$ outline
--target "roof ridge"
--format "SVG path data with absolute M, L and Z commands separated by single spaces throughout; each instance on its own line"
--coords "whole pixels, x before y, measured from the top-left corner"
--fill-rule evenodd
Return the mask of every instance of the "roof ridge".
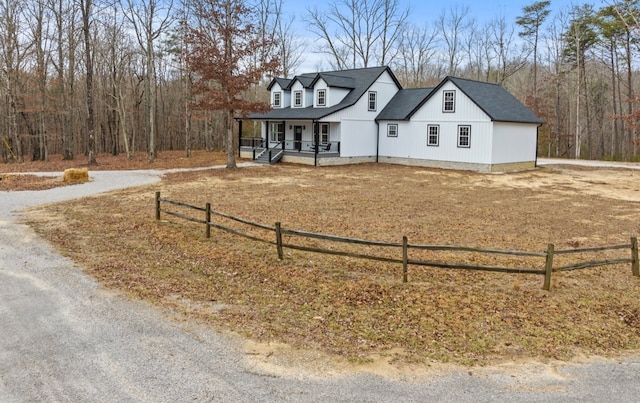
M 449 79 L 459 81 L 465 81 L 477 83 L 482 84 L 499 86 L 504 88 L 504 86 L 498 83 L 496 83 L 485 81 L 471 79 L 467 78 L 452 76 L 448 76 Z

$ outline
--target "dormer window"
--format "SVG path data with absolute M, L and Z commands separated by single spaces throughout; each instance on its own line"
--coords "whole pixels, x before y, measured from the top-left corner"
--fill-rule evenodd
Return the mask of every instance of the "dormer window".
M 443 94 L 443 112 L 451 113 L 455 112 L 455 91 L 451 90 L 452 91 L 444 91 Z
M 294 107 L 302 107 L 302 91 L 295 91 L 293 92 L 294 102 Z
M 322 89 L 317 91 L 317 97 L 316 102 L 317 106 L 326 106 L 326 90 Z
M 273 107 L 276 108 L 280 108 L 281 106 L 281 92 L 275 92 L 273 95 Z

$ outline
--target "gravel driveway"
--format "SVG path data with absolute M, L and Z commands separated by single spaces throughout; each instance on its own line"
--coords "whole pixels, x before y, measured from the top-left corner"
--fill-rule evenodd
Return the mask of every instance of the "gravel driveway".
M 618 360 L 590 360 L 582 364 L 515 364 L 496 367 L 452 370 L 418 377 L 408 374 L 402 380 L 393 380 L 365 373 L 320 378 L 301 375 L 279 376 L 259 371 L 232 340 L 207 328 L 177 320 L 170 313 L 104 289 L 80 270 L 73 262 L 60 256 L 27 226 L 19 223 L 15 211 L 38 204 L 63 200 L 126 187 L 150 184 L 158 180 L 162 172 L 156 171 L 96 172 L 91 173 L 92 181 L 86 184 L 35 192 L 0 192 L 0 402 L 175 402 L 198 401 L 243 402 L 317 402 L 480 401 L 640 401 L 640 358 L 634 357 Z

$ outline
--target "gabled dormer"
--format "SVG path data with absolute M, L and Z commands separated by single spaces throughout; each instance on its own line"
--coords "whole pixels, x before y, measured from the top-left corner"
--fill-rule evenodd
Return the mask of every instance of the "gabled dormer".
M 270 84 L 267 88 L 270 92 L 270 104 L 273 109 L 277 109 L 289 107 L 291 104 L 291 100 L 290 93 L 287 88 L 290 84 L 292 80 L 280 78 L 275 78 Z
M 304 108 L 306 105 L 305 98 L 306 92 L 304 87 L 302 83 L 295 78 L 290 86 L 291 102 L 291 108 Z
M 347 77 L 339 74 L 331 73 L 318 73 L 312 83 L 314 95 L 314 107 L 330 107 L 338 104 L 343 101 L 346 96 L 356 87 L 355 80 L 351 77 Z
M 273 106 L 271 112 L 262 114 L 256 113 L 250 115 L 252 119 L 285 120 L 318 120 L 337 113 L 349 108 L 353 108 L 349 113 L 364 117 L 375 116 L 402 87 L 388 67 L 379 67 L 315 73 L 297 75 L 292 79 L 275 79 L 267 86 L 270 93 L 270 102 Z M 342 119 L 339 115 L 335 119 Z

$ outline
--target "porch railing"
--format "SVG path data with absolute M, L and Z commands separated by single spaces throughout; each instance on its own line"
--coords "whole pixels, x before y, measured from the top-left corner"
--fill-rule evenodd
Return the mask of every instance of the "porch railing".
M 264 148 L 265 144 L 264 139 L 263 139 L 259 137 L 244 137 L 240 139 L 240 147 L 260 148 Z
M 307 141 L 285 140 L 285 151 L 296 151 L 306 153 L 316 153 L 316 146 L 315 142 L 311 141 Z M 318 144 L 318 150 L 317 150 L 319 154 L 326 153 L 340 153 L 340 141 L 330 141 L 330 142 Z

